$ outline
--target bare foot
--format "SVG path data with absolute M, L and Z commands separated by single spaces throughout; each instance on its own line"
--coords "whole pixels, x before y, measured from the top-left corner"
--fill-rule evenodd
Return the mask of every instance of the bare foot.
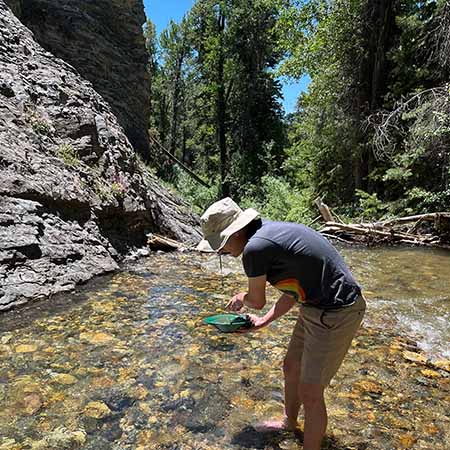
M 285 431 L 295 431 L 299 426 L 298 422 L 285 417 L 280 419 L 273 419 L 261 422 L 255 425 L 254 424 L 254 429 L 259 432 Z

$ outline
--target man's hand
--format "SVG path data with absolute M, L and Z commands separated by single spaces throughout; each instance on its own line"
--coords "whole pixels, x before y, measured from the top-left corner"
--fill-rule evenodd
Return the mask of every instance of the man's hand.
M 285 314 L 297 303 L 295 299 L 287 294 L 283 294 L 267 313 L 262 317 L 250 314 L 248 315 L 253 324 L 253 327 L 248 329 L 239 329 L 238 332 L 244 333 L 254 331 L 264 327 L 268 325 L 273 321 Z
M 239 311 L 243 308 L 244 304 L 244 298 L 246 294 L 246 293 L 241 292 L 232 297 L 232 298 L 228 303 L 225 308 L 228 310 L 233 311 Z
M 245 315 L 249 318 L 252 323 L 252 327 L 248 328 L 242 328 L 237 331 L 240 333 L 246 333 L 258 330 L 269 324 L 266 322 L 264 317 L 260 317 L 256 315 L 250 314 Z

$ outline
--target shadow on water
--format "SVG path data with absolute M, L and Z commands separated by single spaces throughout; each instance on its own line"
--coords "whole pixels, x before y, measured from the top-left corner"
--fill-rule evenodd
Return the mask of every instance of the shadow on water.
M 295 441 L 300 444 L 303 442 L 303 433 L 298 430 L 293 437 L 291 433 L 280 431 L 273 431 L 261 432 L 250 426 L 247 426 L 232 436 L 231 443 L 239 448 L 246 449 L 269 449 L 277 450 L 281 449 L 280 444 L 288 439 L 291 441 Z
M 303 446 L 304 435 L 302 431 L 298 430 L 293 433 L 281 431 L 270 431 L 262 432 L 257 430 L 251 426 L 247 426 L 232 436 L 231 443 L 241 449 L 281 450 L 286 448 L 290 448 L 297 445 L 299 449 Z M 358 443 L 351 446 L 345 445 L 339 441 L 336 437 L 326 435 L 322 443 L 322 450 L 348 450 L 350 447 L 353 450 L 365 450 L 369 449 L 368 443 Z

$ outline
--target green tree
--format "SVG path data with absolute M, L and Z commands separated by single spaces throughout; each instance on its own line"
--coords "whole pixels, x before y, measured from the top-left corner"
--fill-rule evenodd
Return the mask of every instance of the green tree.
M 299 99 L 299 109 L 290 127 L 290 146 L 285 167 L 301 186 L 312 186 L 315 193 L 326 197 L 328 202 L 334 205 L 354 201 L 357 192 L 375 193 L 384 200 L 406 199 L 418 198 L 419 191 L 409 194 L 412 189 L 419 188 L 423 192 L 435 192 L 445 186 L 444 175 L 448 173 L 448 152 L 443 151 L 448 141 L 448 114 L 446 99 L 440 87 L 448 75 L 444 65 L 446 42 L 442 37 L 449 25 L 448 2 L 383 0 L 375 2 L 367 0 L 316 0 L 307 2 L 281 1 L 283 8 L 278 25 L 281 29 L 280 45 L 287 57 L 281 68 L 283 73 L 297 77 L 307 72 L 312 79 L 308 94 Z M 433 174 L 433 181 L 425 183 L 426 173 Z M 430 202 L 437 197 L 429 195 L 426 200 Z M 417 99 L 417 93 L 426 91 Z
M 276 48 L 273 30 L 277 15 L 277 9 L 267 1 L 251 1 L 247 0 L 229 1 L 199 0 L 191 11 L 193 26 L 193 37 L 194 50 L 197 56 L 196 67 L 201 76 L 203 89 L 201 94 L 209 115 L 205 123 L 212 125 L 216 138 L 217 153 L 205 155 L 210 160 L 209 169 L 216 161 L 220 175 L 221 194 L 239 196 L 258 185 L 258 181 L 273 162 L 273 158 L 282 154 L 283 128 L 279 102 L 280 88 L 272 71 L 279 61 L 280 56 Z

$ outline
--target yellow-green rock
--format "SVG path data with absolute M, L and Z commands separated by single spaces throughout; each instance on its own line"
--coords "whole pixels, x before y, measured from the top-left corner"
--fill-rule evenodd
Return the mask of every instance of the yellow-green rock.
M 50 433 L 41 440 L 31 443 L 31 450 L 54 450 L 71 449 L 80 448 L 86 443 L 86 434 L 83 430 L 71 431 L 63 427 L 60 427 Z
M 101 332 L 96 333 L 88 332 L 82 332 L 84 333 L 80 333 L 80 340 L 86 341 L 92 344 L 105 344 L 111 342 L 114 338 L 114 337 L 105 333 Z
M 66 385 L 70 385 L 75 384 L 78 380 L 77 378 L 69 374 L 65 374 L 62 373 L 58 374 L 54 374 L 52 377 L 53 381 L 59 384 Z
M 403 353 L 403 357 L 407 360 L 413 362 L 421 364 L 425 364 L 427 363 L 427 359 L 422 355 L 418 353 L 416 353 L 409 351 L 404 351 Z
M 433 362 L 433 366 L 437 367 L 437 368 L 445 370 L 448 372 L 450 372 L 450 360 L 448 359 L 441 359 Z
M 3 335 L 2 335 L 0 339 L 0 343 L 3 344 L 7 344 L 11 340 L 13 336 L 12 333 L 7 333 Z
M 89 417 L 97 419 L 101 419 L 107 417 L 111 414 L 111 411 L 105 403 L 96 401 L 98 402 L 91 402 L 87 404 L 84 410 L 84 414 Z
M 0 438 L 0 450 L 22 450 L 22 446 L 13 439 L 11 438 Z
M 15 349 L 16 353 L 29 353 L 34 352 L 38 349 L 37 345 L 31 344 L 20 344 L 22 345 L 18 345 Z
M 8 345 L 0 344 L 0 357 L 3 356 L 8 356 L 10 352 L 10 347 Z

